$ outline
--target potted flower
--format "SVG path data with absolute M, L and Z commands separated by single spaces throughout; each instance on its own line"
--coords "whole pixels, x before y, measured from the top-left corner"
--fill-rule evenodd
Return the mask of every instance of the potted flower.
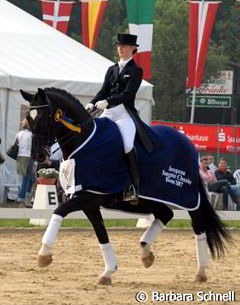
M 56 169 L 52 168 L 43 168 L 39 170 L 38 169 L 37 175 L 38 173 L 38 177 L 37 180 L 38 184 L 52 185 L 56 184 L 57 179 L 59 175 L 59 173 Z

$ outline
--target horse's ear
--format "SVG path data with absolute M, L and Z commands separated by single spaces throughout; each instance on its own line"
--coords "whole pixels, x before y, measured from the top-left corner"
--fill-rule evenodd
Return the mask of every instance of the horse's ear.
M 20 89 L 20 92 L 22 96 L 26 101 L 31 102 L 33 99 L 34 95 L 24 91 Z
M 37 93 L 39 97 L 43 100 L 46 99 L 46 95 L 43 89 L 39 88 L 38 89 L 38 93 Z

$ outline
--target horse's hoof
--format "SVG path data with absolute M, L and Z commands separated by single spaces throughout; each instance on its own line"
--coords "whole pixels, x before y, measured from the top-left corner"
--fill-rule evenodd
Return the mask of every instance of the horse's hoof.
M 49 255 L 39 255 L 38 258 L 38 266 L 41 267 L 45 267 L 51 264 L 52 262 L 52 256 L 51 254 Z
M 155 257 L 152 251 L 149 251 L 147 256 L 146 253 L 141 259 L 143 264 L 145 268 L 148 268 L 152 266 L 154 262 L 155 258 Z
M 203 274 L 197 274 L 195 278 L 195 282 L 207 282 L 207 276 Z
M 97 285 L 111 285 L 112 283 L 112 282 L 111 278 L 102 276 L 100 277 L 99 278 L 97 282 Z

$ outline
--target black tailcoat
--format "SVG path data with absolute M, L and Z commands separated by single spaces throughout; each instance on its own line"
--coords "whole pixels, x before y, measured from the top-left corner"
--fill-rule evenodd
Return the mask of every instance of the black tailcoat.
M 108 104 L 107 109 L 123 104 L 128 112 L 132 118 L 136 126 L 137 132 L 144 146 L 148 152 L 153 151 L 153 145 L 150 140 L 146 131 L 143 123 L 137 114 L 137 111 L 134 105 L 136 94 L 139 88 L 142 81 L 143 73 L 143 69 L 136 65 L 136 64 L 132 58 L 125 66 L 119 74 L 119 65 L 117 64 L 109 67 L 105 76 L 104 82 L 101 89 L 97 94 L 92 100 L 91 103 L 95 104 L 101 100 L 107 100 Z
M 140 86 L 142 80 L 143 72 L 142 68 L 136 65 L 133 59 L 128 62 L 119 74 L 119 65 L 117 64 L 110 66 L 106 73 L 104 82 L 101 89 L 93 99 L 91 103 L 95 104 L 98 101 L 103 100 L 107 100 L 108 104 L 107 108 L 111 108 L 121 104 L 125 106 L 127 110 L 129 109 L 136 113 L 134 105 L 136 94 Z

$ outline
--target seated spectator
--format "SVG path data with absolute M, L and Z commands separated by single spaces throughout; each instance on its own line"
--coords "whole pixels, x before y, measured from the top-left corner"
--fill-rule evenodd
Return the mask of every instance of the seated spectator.
M 207 155 L 208 169 L 209 169 L 214 173 L 217 168 L 216 164 L 215 166 L 214 156 L 212 155 Z
M 208 191 L 212 192 L 221 193 L 223 194 L 223 210 L 228 210 L 228 195 L 231 195 L 230 196 L 235 203 L 238 203 L 234 192 L 228 180 L 226 179 L 220 180 L 218 181 L 214 173 L 209 169 L 208 168 L 208 158 L 206 157 L 202 157 L 200 161 L 200 168 L 199 170 L 200 176 L 204 183 L 206 184 Z
M 224 179 L 228 181 L 231 185 L 236 185 L 236 181 L 234 177 L 232 172 L 228 169 L 227 162 L 225 158 L 221 158 L 218 164 L 218 168 L 215 171 L 215 175 L 218 181 L 219 180 L 224 180 Z

